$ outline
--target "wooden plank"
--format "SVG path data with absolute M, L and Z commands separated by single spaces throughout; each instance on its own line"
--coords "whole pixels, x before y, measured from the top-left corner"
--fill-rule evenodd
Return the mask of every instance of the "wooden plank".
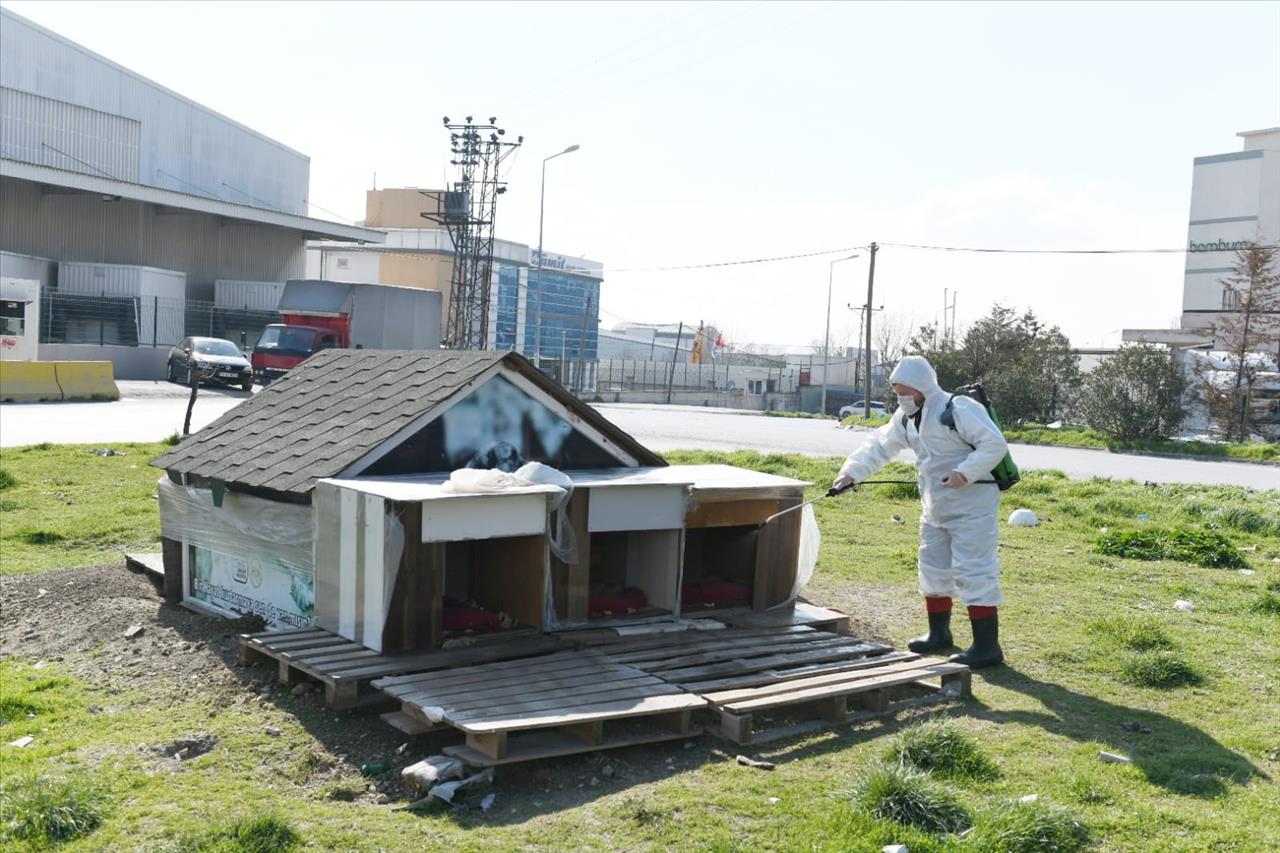
M 566 566 L 565 588 L 562 592 L 565 618 L 571 622 L 586 621 L 589 615 L 589 591 L 592 539 L 588 531 L 590 492 L 586 490 L 575 490 L 568 507 L 568 520 L 574 532 L 578 551 L 578 563 Z
M 868 651 L 853 647 L 836 645 L 807 652 L 789 653 L 752 659 L 750 668 L 740 661 L 730 661 L 685 669 L 667 670 L 660 674 L 665 679 L 682 684 L 687 681 L 721 677 L 739 676 L 753 670 L 762 671 L 795 664 L 872 658 L 881 647 Z
M 742 500 L 722 502 L 698 502 L 693 509 L 686 513 L 685 526 L 690 529 L 711 527 L 740 526 L 757 526 L 769 516 L 778 511 L 780 502 L 775 498 L 755 498 Z
M 184 546 L 182 542 L 162 536 L 161 541 L 161 549 L 164 579 L 163 584 L 163 594 L 166 601 L 173 603 L 180 602 L 183 598 L 183 571 L 182 567 Z
M 528 660 L 514 660 L 482 664 L 441 671 L 418 673 L 379 679 L 375 685 L 380 689 L 394 688 L 420 682 L 429 682 L 434 689 L 465 683 L 486 681 L 493 678 L 507 676 L 524 677 L 528 680 L 545 677 L 556 671 L 569 668 L 579 668 L 589 664 L 599 665 L 604 661 L 592 652 L 571 651 L 551 654 Z
M 666 646 L 660 642 L 646 642 L 633 647 L 622 644 L 597 648 L 600 653 L 613 659 L 626 661 L 655 660 L 665 659 L 677 654 L 697 654 L 727 648 L 737 648 L 772 642 L 800 642 L 830 640 L 831 636 L 827 633 L 804 627 L 797 630 L 780 631 L 768 629 L 757 632 L 738 632 L 731 629 L 712 632 L 699 632 L 705 636 Z
M 702 693 L 766 685 L 831 672 L 841 672 L 879 666 L 892 662 L 918 659 L 919 655 L 909 652 L 883 654 L 870 659 L 840 660 L 830 663 L 820 663 L 788 668 L 768 669 L 731 676 L 701 681 L 690 681 L 682 679 L 677 682 L 681 688 L 691 692 Z
M 616 719 L 650 715 L 654 713 L 702 707 L 706 704 L 701 698 L 681 693 L 672 695 L 659 695 L 634 701 L 614 702 L 577 708 L 568 713 L 535 717 L 491 718 L 477 723 L 455 722 L 455 726 L 467 732 L 500 732 L 524 729 L 553 727 L 594 719 Z
M 278 639 L 297 639 L 301 635 L 311 635 L 318 636 L 323 635 L 336 636 L 322 629 L 314 627 L 279 630 L 271 630 L 240 635 L 240 639 L 256 641 L 269 645 L 271 640 Z
M 753 660 L 783 654 L 799 654 L 837 649 L 848 650 L 850 655 L 864 654 L 875 648 L 857 641 L 820 632 L 825 639 L 809 638 L 768 642 L 749 643 L 733 648 L 720 648 L 701 653 L 675 656 L 662 660 L 647 661 L 638 665 L 655 672 L 671 670 L 681 670 L 693 667 L 730 661 L 739 663 L 744 669 L 754 667 Z
M 440 653 L 429 653 L 423 656 L 403 657 L 384 656 L 381 660 L 357 667 L 335 670 L 333 674 L 342 677 L 373 678 L 418 672 L 411 677 L 430 677 L 421 670 L 436 671 L 471 665 L 482 665 L 490 661 L 517 658 L 532 660 L 562 646 L 558 643 L 550 642 L 551 638 L 538 638 L 522 649 L 512 648 L 503 650 L 493 649 L 474 649 L 470 655 L 454 655 L 450 652 Z M 451 655 L 446 657 L 437 655 Z
M 422 541 L 421 524 L 422 510 L 419 502 L 393 503 L 393 509 L 404 527 L 404 546 L 389 605 L 382 636 L 383 653 L 393 654 L 417 651 L 439 646 L 443 598 L 444 545 L 440 543 L 426 543 Z
M 365 647 L 327 634 L 322 636 L 296 639 L 272 643 L 269 647 L 272 653 L 281 656 L 287 653 L 331 646 L 337 641 L 346 643 L 358 649 Z
M 623 685 L 615 687 L 604 687 L 595 692 L 567 698 L 551 697 L 534 700 L 497 704 L 474 702 L 467 708 L 444 707 L 445 718 L 450 724 L 457 725 L 476 723 L 487 720 L 519 718 L 536 722 L 541 716 L 572 713 L 578 710 L 602 705 L 641 702 L 653 697 L 685 695 L 671 685 L 659 682 L 655 685 Z
M 507 755 L 502 759 L 493 759 L 483 753 L 464 745 L 449 746 L 443 747 L 444 754 L 457 758 L 474 767 L 494 766 L 632 746 L 666 742 L 694 736 L 697 732 L 680 733 L 662 730 L 613 734 L 609 733 L 607 723 L 602 741 L 593 745 L 588 745 L 578 738 L 557 729 L 542 729 L 529 732 L 512 734 L 508 740 Z
M 855 693 L 863 690 L 909 683 L 918 680 L 952 673 L 957 665 L 951 664 L 940 664 L 932 666 L 870 678 L 860 682 L 847 682 L 832 684 L 784 694 L 737 702 L 726 706 L 736 712 L 761 710 L 815 700 L 842 693 Z
M 790 596 L 795 580 L 799 551 L 802 512 L 791 512 L 764 526 L 757 535 L 753 610 L 763 610 L 783 602 Z M 800 497 L 780 498 L 778 505 L 779 511 L 799 505 L 802 501 Z
M 700 693 L 714 704 L 733 704 L 741 700 L 798 692 L 811 688 L 835 684 L 854 684 L 883 675 L 916 670 L 938 665 L 937 659 L 920 659 L 893 662 L 880 666 L 849 672 L 839 672 L 806 677 L 763 686 L 732 690 Z
M 372 650 L 358 644 L 347 641 L 337 637 L 331 637 L 323 641 L 326 645 L 304 646 L 296 650 L 292 649 L 284 651 L 274 650 L 274 656 L 286 660 L 302 660 L 333 655 L 342 655 L 360 652 L 372 652 Z
M 618 636 L 615 642 L 592 646 L 601 653 L 609 655 L 656 649 L 663 650 L 681 649 L 731 638 L 773 638 L 787 636 L 812 636 L 819 639 L 824 632 L 803 625 L 777 628 L 743 628 L 727 627 L 719 629 L 692 629 L 684 631 L 662 632 L 640 635 Z
M 559 683 L 548 684 L 540 683 L 533 689 L 523 685 L 504 684 L 500 685 L 474 684 L 456 692 L 442 693 L 434 690 L 429 686 L 418 692 L 395 691 L 396 698 L 459 710 L 550 698 L 572 705 L 579 695 L 628 686 L 642 686 L 663 685 L 673 690 L 677 689 L 658 678 L 636 670 L 628 672 L 605 673 L 598 677 L 592 673 L 563 680 Z

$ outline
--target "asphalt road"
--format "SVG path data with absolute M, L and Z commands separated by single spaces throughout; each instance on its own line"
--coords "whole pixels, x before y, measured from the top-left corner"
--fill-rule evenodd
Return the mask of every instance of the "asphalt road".
M 738 449 L 839 456 L 851 452 L 868 439 L 869 431 L 838 429 L 832 421 L 766 417 L 738 411 L 699 407 L 603 404 L 600 411 L 647 446 L 659 451 L 675 449 Z M 188 391 L 166 382 L 121 382 L 122 400 L 105 403 L 0 404 L 0 446 L 7 447 L 38 443 L 98 443 L 159 440 L 181 429 Z M 1077 479 L 1098 476 L 1156 482 L 1227 484 L 1263 489 L 1280 489 L 1280 467 L 1117 454 L 1087 449 L 1015 445 L 1014 457 L 1022 469 L 1056 468 Z M 243 391 L 201 389 L 193 415 L 193 430 L 203 427 L 249 396 Z M 910 452 L 900 457 L 910 462 Z

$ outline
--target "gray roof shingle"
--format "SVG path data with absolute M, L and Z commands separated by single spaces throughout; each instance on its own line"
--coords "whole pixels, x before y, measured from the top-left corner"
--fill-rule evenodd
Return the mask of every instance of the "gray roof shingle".
M 664 461 L 514 353 L 459 351 L 392 351 L 335 349 L 320 352 L 151 463 L 167 470 L 286 493 L 307 494 L 318 479 L 338 475 L 414 420 L 466 388 L 471 382 L 499 363 L 522 374 L 640 461 L 641 465 L 664 465 Z

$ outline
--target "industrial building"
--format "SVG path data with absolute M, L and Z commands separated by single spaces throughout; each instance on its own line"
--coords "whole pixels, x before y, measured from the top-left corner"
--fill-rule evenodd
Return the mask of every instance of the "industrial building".
M 1237 250 L 1252 242 L 1264 245 L 1280 245 L 1280 127 L 1237 133 L 1243 142 L 1241 151 L 1196 157 L 1194 163 L 1181 313 L 1178 329 L 1125 329 L 1122 338 L 1127 342 L 1147 341 L 1179 348 L 1213 345 L 1207 330 L 1216 318 L 1235 309 L 1222 280 L 1232 273 Z
M 491 281 L 488 349 L 516 351 L 538 362 L 575 390 L 594 388 L 594 367 L 599 354 L 599 303 L 605 268 L 601 262 L 546 251 L 540 261 L 537 249 L 523 243 L 499 239 L 494 241 L 494 267 Z M 314 240 L 307 246 L 307 277 L 339 281 L 392 284 L 440 291 L 445 296 L 444 317 L 448 317 L 454 247 L 446 229 L 430 217 L 439 217 L 441 191 L 408 187 L 367 190 L 364 226 L 386 233 L 385 241 L 377 245 L 352 245 L 331 240 Z M 541 335 L 537 330 L 541 315 Z
M 307 217 L 310 161 L 305 155 L 186 98 L 8 10 L 0 8 L 0 276 L 39 281 L 42 291 L 40 358 L 108 358 L 116 363 L 118 377 L 158 378 L 163 372 L 163 350 L 186 334 L 222 333 L 221 316 L 214 311 L 215 281 L 279 282 L 304 276 L 306 240 L 382 242 L 380 231 Z

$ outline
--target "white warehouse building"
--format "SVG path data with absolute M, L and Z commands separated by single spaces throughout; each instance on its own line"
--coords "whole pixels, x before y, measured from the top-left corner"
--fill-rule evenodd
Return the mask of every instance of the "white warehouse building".
M 117 363 L 117 376 L 149 372 L 156 355 L 118 352 L 126 347 L 161 349 L 177 340 L 159 340 L 180 332 L 172 323 L 143 323 L 143 316 L 162 314 L 210 317 L 217 280 L 281 282 L 304 276 L 307 239 L 381 243 L 383 232 L 308 217 L 309 157 L 135 73 L 7 9 L 0 9 L 0 268 L 0 276 L 39 281 L 43 296 L 40 358 L 109 358 Z M 136 267 L 183 280 L 162 297 L 106 287 L 106 282 L 131 278 L 119 266 Z M 65 263 L 77 270 L 75 316 L 67 316 L 70 294 L 60 294 L 59 271 Z M 96 309 L 83 299 L 94 289 L 83 277 L 102 279 L 101 317 L 85 316 Z M 90 340 L 79 340 L 75 329 L 92 328 Z M 155 299 L 183 300 L 177 304 L 156 305 Z M 193 328 L 185 334 L 207 334 L 206 328 Z

